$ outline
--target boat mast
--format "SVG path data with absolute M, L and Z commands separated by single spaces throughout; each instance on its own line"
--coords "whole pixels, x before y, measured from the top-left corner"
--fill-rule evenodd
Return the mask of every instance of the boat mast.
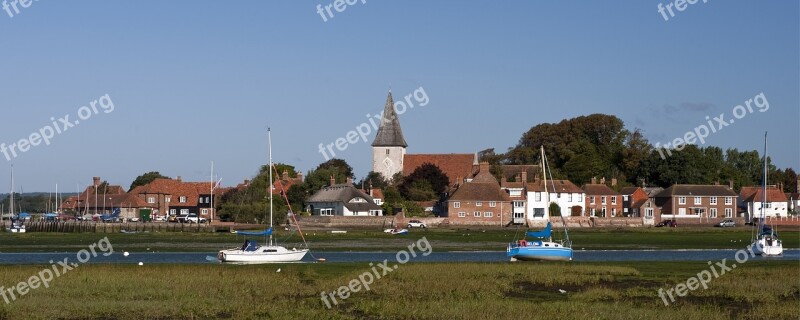
M 767 132 L 765 132 L 764 156 L 764 171 L 762 196 L 761 211 L 761 218 L 759 222 L 759 229 L 763 228 L 765 216 L 767 196 L 767 174 L 768 170 L 767 168 L 768 164 L 767 163 L 768 159 L 767 154 Z
M 269 195 L 270 205 L 269 209 L 270 215 L 270 229 L 274 228 L 273 227 L 273 192 L 274 186 L 272 172 L 273 168 L 272 159 L 271 133 L 271 129 L 268 128 L 268 138 L 269 160 Z M 269 246 L 272 246 L 273 237 L 271 232 L 269 238 Z
M 11 170 L 11 182 L 10 201 L 10 213 L 13 218 L 14 210 L 14 174 L 13 165 L 12 163 Z
M 547 189 L 547 178 L 545 166 L 545 155 L 543 145 L 541 147 L 541 164 L 543 175 L 545 199 L 546 199 L 545 208 L 546 216 L 549 222 L 550 217 L 549 206 L 550 204 L 549 193 Z

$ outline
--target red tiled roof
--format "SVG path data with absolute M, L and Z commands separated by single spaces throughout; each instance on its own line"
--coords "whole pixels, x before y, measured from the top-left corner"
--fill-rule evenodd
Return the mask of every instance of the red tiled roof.
M 403 169 L 403 174 L 407 176 L 411 174 L 415 169 L 426 163 L 430 163 L 440 168 L 444 174 L 448 177 L 451 184 L 456 182 L 458 178 L 468 178 L 474 175 L 477 170 L 475 163 L 475 154 L 406 154 L 404 158 Z
M 460 184 L 450 197 L 449 201 L 511 201 L 507 193 L 501 189 L 499 184 L 492 174 L 486 170 L 478 173 L 471 181 Z
M 209 194 L 210 190 L 211 182 L 183 182 L 178 180 L 159 178 L 144 186 L 135 189 L 133 193 L 138 195 L 143 194 L 168 194 L 172 196 L 172 206 L 197 206 L 200 194 Z M 186 202 L 182 203 L 178 202 L 180 197 L 186 197 Z M 203 193 L 199 192 L 204 189 Z
M 653 197 L 660 198 L 671 197 L 676 195 L 681 196 L 737 196 L 737 194 L 726 186 L 718 185 L 687 185 L 675 184 L 660 192 Z
M 615 191 L 604 184 L 587 184 L 581 189 L 585 191 L 586 195 L 622 195 Z
M 641 189 L 638 187 L 625 187 L 621 189 L 619 193 L 623 195 L 632 195 L 639 189 Z
M 788 200 L 783 192 L 776 187 L 767 187 L 767 197 L 766 202 L 787 202 Z M 763 188 L 758 188 L 753 194 L 743 200 L 745 202 L 761 202 L 763 199 Z

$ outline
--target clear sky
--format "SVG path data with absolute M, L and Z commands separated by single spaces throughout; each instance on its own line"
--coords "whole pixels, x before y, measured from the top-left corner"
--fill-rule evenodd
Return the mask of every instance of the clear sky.
M 423 86 L 430 103 L 407 110 L 400 119 L 411 153 L 469 153 L 492 147 L 501 152 L 516 144 L 523 133 L 536 124 L 596 113 L 613 114 L 624 120 L 628 129 L 641 128 L 653 144 L 669 142 L 724 112 L 729 123 L 735 107 L 763 92 L 770 109 L 761 113 L 758 108 L 706 138 L 706 145 L 762 150 L 763 131 L 770 130 L 771 154 L 777 167 L 800 169 L 800 14 L 799 1 L 698 1 L 664 19 L 656 1 L 360 1 L 324 20 L 315 7 L 330 5 L 332 1 L 72 1 L 38 0 L 16 12 L 0 11 L 0 143 L 13 144 L 24 138 L 67 115 L 73 126 L 12 159 L 0 154 L 0 184 L 8 185 L 11 162 L 15 167 L 18 190 L 31 191 L 70 191 L 87 186 L 95 175 L 126 188 L 137 175 L 153 170 L 186 180 L 209 180 L 211 161 L 215 161 L 215 172 L 229 187 L 254 174 L 267 157 L 266 129 L 272 127 L 274 161 L 292 164 L 304 172 L 326 160 L 317 147 L 343 137 L 381 110 L 390 87 L 397 100 Z M 348 144 L 346 151 L 333 150 L 355 168 L 358 179 L 371 169 L 371 141 Z M 94 104 L 98 112 L 73 125 L 90 102 L 108 94 L 109 99 Z

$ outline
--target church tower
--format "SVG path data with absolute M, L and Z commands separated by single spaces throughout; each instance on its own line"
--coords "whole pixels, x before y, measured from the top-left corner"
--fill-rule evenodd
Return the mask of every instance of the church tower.
M 386 102 L 381 122 L 374 141 L 372 144 L 373 157 L 372 166 L 372 171 L 381 173 L 386 180 L 391 180 L 395 174 L 403 171 L 403 163 L 406 152 L 407 144 L 403 136 L 397 113 L 395 111 L 392 95 L 390 89 Z

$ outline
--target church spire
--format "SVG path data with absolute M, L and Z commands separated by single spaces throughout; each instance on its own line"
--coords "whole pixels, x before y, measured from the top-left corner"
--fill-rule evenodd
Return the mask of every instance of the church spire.
M 399 122 L 399 118 L 395 110 L 391 89 L 388 94 L 382 120 L 374 141 L 372 144 L 373 147 L 407 147 L 407 144 L 403 136 L 402 130 Z

